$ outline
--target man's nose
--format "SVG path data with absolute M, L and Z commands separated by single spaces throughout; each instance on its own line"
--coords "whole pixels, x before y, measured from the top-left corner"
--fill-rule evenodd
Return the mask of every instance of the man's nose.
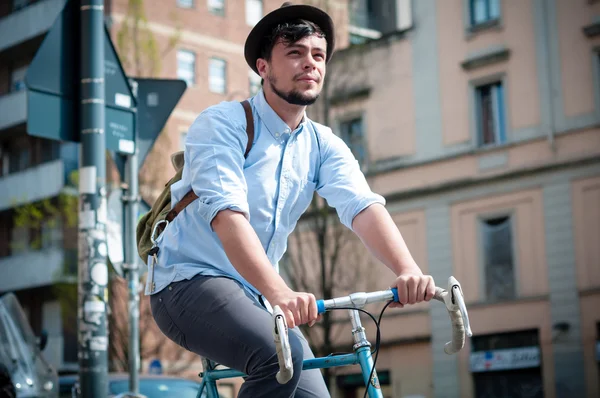
M 307 70 L 314 69 L 315 69 L 317 64 L 315 59 L 314 59 L 312 55 L 308 55 L 305 59 L 304 69 L 309 69 Z

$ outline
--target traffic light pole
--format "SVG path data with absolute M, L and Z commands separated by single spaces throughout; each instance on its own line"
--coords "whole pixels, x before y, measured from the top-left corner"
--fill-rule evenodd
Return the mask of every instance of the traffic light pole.
M 79 0 L 79 29 L 80 37 L 79 60 L 80 82 L 78 111 L 78 118 L 81 137 L 79 183 L 79 214 L 78 237 L 79 254 L 78 273 L 78 340 L 79 378 L 82 398 L 106 398 L 108 394 L 108 344 L 107 321 L 108 284 L 106 224 L 107 220 L 105 140 L 104 22 L 104 0 Z

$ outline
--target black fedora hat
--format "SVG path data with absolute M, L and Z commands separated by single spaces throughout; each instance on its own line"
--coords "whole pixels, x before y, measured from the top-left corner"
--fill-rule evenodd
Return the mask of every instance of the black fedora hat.
M 314 23 L 324 32 L 327 45 L 326 63 L 330 60 L 335 48 L 335 34 L 333 21 L 327 13 L 316 7 L 305 5 L 294 5 L 289 2 L 284 2 L 281 7 L 264 16 L 254 27 L 249 34 L 246 40 L 244 50 L 245 59 L 252 70 L 258 74 L 256 63 L 257 59 L 261 56 L 260 52 L 262 43 L 266 35 L 277 25 L 285 22 L 300 19 L 306 20 Z

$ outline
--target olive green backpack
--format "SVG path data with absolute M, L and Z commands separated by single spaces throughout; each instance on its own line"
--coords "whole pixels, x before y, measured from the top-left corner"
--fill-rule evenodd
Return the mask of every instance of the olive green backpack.
M 182 178 L 184 159 L 184 153 L 181 151 L 171 155 L 171 161 L 177 173 L 165 184 L 165 187 L 160 195 L 153 204 L 151 210 L 140 218 L 137 226 L 136 235 L 138 253 L 145 264 L 149 255 L 153 255 L 158 252 L 158 248 L 154 244 L 155 239 L 161 234 L 164 229 L 185 207 L 199 197 L 191 190 L 178 202 L 173 206 L 171 202 L 171 186 Z M 247 100 L 241 103 L 245 111 L 247 127 L 248 142 L 244 156 L 246 158 L 252 146 L 254 138 L 254 124 L 251 106 Z

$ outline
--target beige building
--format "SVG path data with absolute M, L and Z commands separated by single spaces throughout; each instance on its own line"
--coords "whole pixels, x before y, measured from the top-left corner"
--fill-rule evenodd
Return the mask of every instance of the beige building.
M 599 367 L 600 307 L 600 67 L 600 1 L 583 0 L 360 0 L 349 8 L 346 0 L 323 1 L 339 24 L 340 49 L 330 65 L 327 121 L 353 148 L 375 191 L 383 194 L 418 263 L 443 286 L 450 274 L 460 279 L 467 299 L 474 336 L 458 356 L 445 356 L 442 346 L 449 337 L 449 323 L 444 309 L 435 303 L 395 311 L 384 318 L 378 368 L 386 397 L 596 397 L 600 394 Z M 37 297 L 25 302 L 34 330 L 49 330 L 52 361 L 63 371 L 76 365 L 76 340 L 51 286 L 77 274 L 73 272 L 59 279 L 57 271 L 73 253 L 70 227 L 55 224 L 29 231 L 14 225 L 14 205 L 56 197 L 66 185 L 66 174 L 77 167 L 77 147 L 27 136 L 23 75 L 65 0 L 14 0 L 0 4 L 0 258 L 0 292 L 16 291 L 20 298 Z M 148 26 L 160 50 L 161 77 L 184 78 L 189 86 L 142 171 L 147 183 L 166 181 L 171 175 L 166 154 L 179 149 L 186 130 L 202 109 L 224 100 L 241 100 L 257 89 L 260 82 L 243 61 L 243 42 L 252 25 L 265 13 L 279 6 L 280 0 L 144 0 Z M 129 14 L 127 0 L 105 0 L 107 21 L 114 43 Z M 337 398 L 363 396 L 352 375 L 357 369 L 343 369 L 335 380 Z M 315 120 L 324 120 L 323 101 L 309 112 Z M 27 246 L 35 236 L 46 236 L 40 248 Z M 127 64 L 127 73 L 136 74 L 135 65 Z M 381 283 L 391 276 L 382 272 Z
M 599 31 L 600 3 L 593 1 L 421 0 L 412 2 L 411 22 L 405 29 L 361 46 L 351 47 L 336 54 L 329 69 L 329 122 L 350 144 L 369 177 L 372 188 L 383 195 L 418 262 L 443 286 L 450 274 L 462 281 L 474 334 L 461 354 L 450 357 L 443 353 L 443 344 L 450 336 L 449 322 L 442 306 L 435 304 L 404 310 L 384 320 L 383 339 L 388 341 L 380 356 L 378 370 L 388 372 L 387 397 L 598 397 L 599 387 L 600 294 L 600 130 Z M 343 397 L 359 396 L 349 388 Z M 323 115 L 323 109 L 317 109 L 314 115 Z

